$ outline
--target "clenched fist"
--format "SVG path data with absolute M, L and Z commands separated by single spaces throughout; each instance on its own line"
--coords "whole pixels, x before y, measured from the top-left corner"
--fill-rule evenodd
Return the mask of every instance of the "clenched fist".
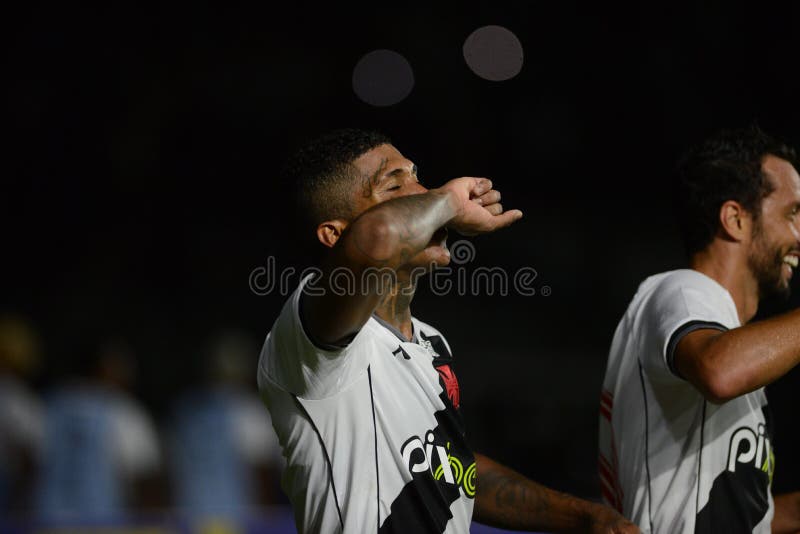
M 511 225 L 522 217 L 522 212 L 518 210 L 503 211 L 500 192 L 492 188 L 492 183 L 489 179 L 473 177 L 464 177 L 451 180 L 438 189 L 438 192 L 448 193 L 456 206 L 457 214 L 447 225 L 462 234 L 468 236 L 491 232 Z

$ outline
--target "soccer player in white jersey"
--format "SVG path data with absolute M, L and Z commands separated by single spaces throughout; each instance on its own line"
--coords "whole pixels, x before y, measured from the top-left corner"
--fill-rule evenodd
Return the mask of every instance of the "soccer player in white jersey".
M 289 163 L 287 175 L 299 185 L 300 212 L 309 219 L 308 235 L 326 247 L 319 280 L 305 278 L 288 300 L 265 342 L 258 369 L 259 384 L 288 464 L 281 482 L 292 503 L 300 533 L 467 533 L 473 517 L 486 524 L 517 529 L 603 533 L 639 531 L 611 508 L 549 490 L 469 449 L 460 410 L 460 393 L 450 346 L 438 330 L 412 316 L 410 306 L 418 274 L 434 265 L 447 265 L 450 258 L 446 245 L 447 227 L 467 235 L 486 233 L 510 225 L 523 215 L 518 210 L 504 211 L 498 193 L 487 178 L 458 178 L 430 191 L 418 181 L 416 166 L 381 135 L 345 129 L 323 137 L 299 152 Z M 480 323 L 464 318 L 465 326 L 480 333 Z
M 642 283 L 617 329 L 611 347 L 601 399 L 599 471 L 605 500 L 639 525 L 644 532 L 662 533 L 753 532 L 800 532 L 800 492 L 772 497 L 770 487 L 775 463 L 765 387 L 800 363 L 800 310 L 749 325 L 762 298 L 775 293 L 787 294 L 800 256 L 800 178 L 794 165 L 795 153 L 754 126 L 748 129 L 721 132 L 690 151 L 681 163 L 676 190 L 676 206 L 689 258 L 689 268 L 654 275 Z

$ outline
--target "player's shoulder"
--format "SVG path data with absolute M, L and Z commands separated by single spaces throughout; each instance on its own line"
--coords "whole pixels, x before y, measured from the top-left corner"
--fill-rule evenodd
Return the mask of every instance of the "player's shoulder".
M 312 274 L 303 279 L 293 293 L 289 296 L 266 338 L 260 354 L 258 370 L 258 384 L 261 391 L 275 385 L 280 389 L 310 398 L 315 395 L 323 395 L 321 391 L 342 385 L 342 375 L 356 371 L 360 364 L 368 360 L 373 354 L 371 341 L 375 336 L 374 327 L 369 320 L 346 345 L 338 346 L 322 344 L 312 338 L 306 330 L 301 319 L 301 309 L 304 305 L 303 296 L 307 289 L 310 296 L 314 294 L 315 288 L 307 286 Z
M 634 315 L 645 318 L 659 325 L 670 325 L 675 321 L 698 320 L 714 321 L 730 328 L 739 326 L 735 304 L 729 292 L 715 280 L 697 270 L 683 269 L 659 274 L 649 278 L 643 282 L 630 310 Z
M 303 295 L 307 292 L 311 295 L 316 289 L 308 287 L 313 275 L 308 275 L 302 279 L 293 292 L 288 296 L 271 328 L 264 348 L 265 352 L 294 352 L 300 349 L 310 349 L 314 352 L 326 354 L 340 352 L 338 347 L 326 347 L 312 341 L 305 328 L 301 319 L 301 308 L 305 305 Z
M 267 335 L 260 354 L 258 368 L 258 384 L 260 390 L 272 382 L 279 384 L 302 384 L 302 369 L 298 366 L 293 364 L 305 336 L 299 314 L 300 299 L 306 279 L 304 279 L 288 297 L 282 306 Z
M 291 332 L 302 327 L 299 320 L 300 302 L 308 278 L 304 278 L 298 285 L 285 301 L 278 316 L 272 326 L 271 333 L 276 334 L 283 334 L 285 330 Z
M 668 297 L 672 295 L 681 294 L 687 290 L 716 297 L 723 294 L 727 291 L 717 282 L 701 272 L 691 269 L 679 269 L 653 275 L 642 282 L 637 293 L 642 296 L 659 296 Z

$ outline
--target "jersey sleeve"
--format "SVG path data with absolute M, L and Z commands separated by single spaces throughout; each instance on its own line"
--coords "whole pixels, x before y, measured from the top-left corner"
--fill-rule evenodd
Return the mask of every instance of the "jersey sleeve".
M 266 378 L 288 392 L 306 399 L 322 399 L 333 395 L 344 389 L 365 372 L 370 351 L 368 350 L 369 340 L 365 332 L 367 325 L 362 328 L 347 345 L 339 347 L 335 346 L 320 346 L 310 339 L 300 319 L 300 306 L 303 288 L 308 280 L 307 276 L 287 301 L 269 333 L 262 352 L 258 374 L 259 385 L 262 389 Z
M 641 351 L 643 358 L 642 364 L 652 378 L 673 379 L 682 379 L 674 364 L 674 353 L 678 344 L 687 334 L 702 329 L 710 329 L 725 331 L 733 327 L 730 309 L 733 304 L 727 291 L 710 279 L 706 279 L 698 273 L 686 274 L 680 273 L 664 279 L 655 290 L 650 300 L 647 304 L 644 316 L 646 332 L 645 340 L 646 350 Z

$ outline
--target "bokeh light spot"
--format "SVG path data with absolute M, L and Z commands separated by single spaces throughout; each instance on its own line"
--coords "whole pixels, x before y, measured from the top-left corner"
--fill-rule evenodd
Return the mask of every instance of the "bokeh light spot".
M 492 81 L 504 81 L 513 78 L 521 71 L 523 64 L 523 48 L 521 43 L 514 33 L 504 27 L 495 25 L 490 25 L 476 29 L 465 41 L 463 48 L 464 57 L 470 69 L 481 78 Z
M 359 60 L 354 68 L 352 80 L 354 93 L 363 101 L 368 104 L 381 107 L 394 105 L 400 102 L 409 95 L 414 85 L 414 76 L 410 63 L 400 54 L 392 50 L 380 49 L 368 53 Z

